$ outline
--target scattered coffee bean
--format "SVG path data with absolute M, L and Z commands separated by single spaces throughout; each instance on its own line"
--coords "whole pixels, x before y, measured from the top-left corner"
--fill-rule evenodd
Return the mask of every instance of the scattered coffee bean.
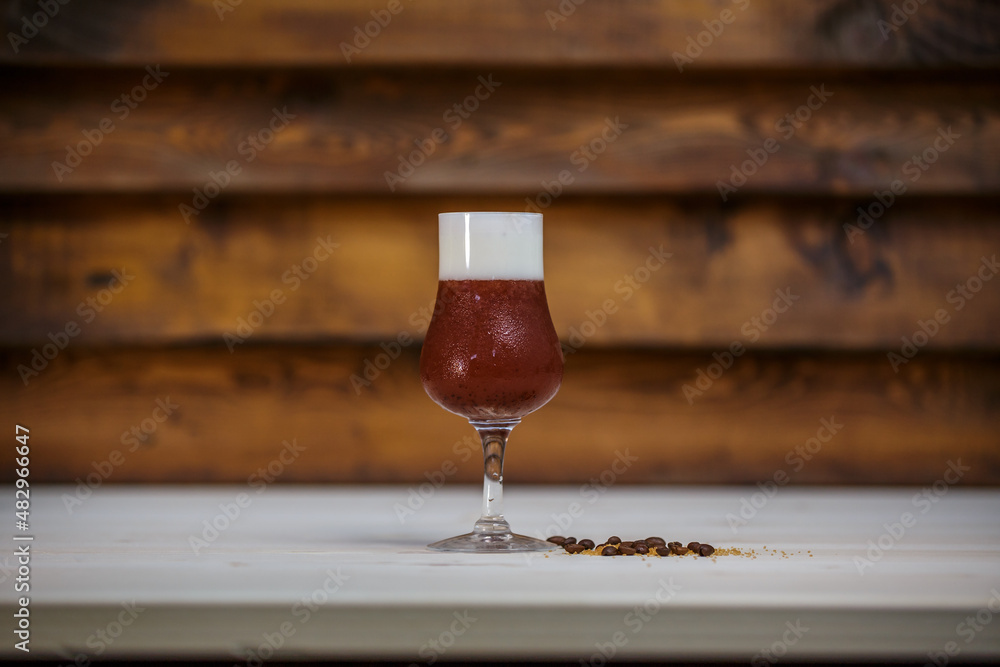
M 598 544 L 588 538 L 578 540 L 574 537 L 565 537 L 557 535 L 547 538 L 548 542 L 562 546 L 567 553 L 578 554 L 591 549 L 603 556 L 626 555 L 624 556 L 655 554 L 661 557 L 668 557 L 673 555 L 682 556 L 690 553 L 703 557 L 709 557 L 716 553 L 716 549 L 712 545 L 693 541 L 688 543 L 686 547 L 679 541 L 666 542 L 663 537 L 653 536 L 643 539 L 622 541 L 617 535 L 610 536 L 604 543 Z

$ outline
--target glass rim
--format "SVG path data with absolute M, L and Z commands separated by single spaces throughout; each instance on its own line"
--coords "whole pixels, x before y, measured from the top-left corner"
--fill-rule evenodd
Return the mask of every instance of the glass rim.
M 525 217 L 533 217 L 531 216 L 543 217 L 543 213 L 531 212 L 503 211 L 448 211 L 437 214 L 440 216 L 467 215 L 501 215 Z

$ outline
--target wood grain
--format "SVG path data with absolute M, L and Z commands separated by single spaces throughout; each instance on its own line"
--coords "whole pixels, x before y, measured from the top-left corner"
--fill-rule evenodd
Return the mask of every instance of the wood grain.
M 537 72 L 489 69 L 357 71 L 159 70 L 160 83 L 148 90 L 155 80 L 142 68 L 112 71 L 16 68 L 0 72 L 0 86 L 19 93 L 0 99 L 0 192 L 157 191 L 184 192 L 190 207 L 198 209 L 215 197 L 241 192 L 438 193 L 504 193 L 546 202 L 550 194 L 704 193 L 736 202 L 753 192 L 869 196 L 898 179 L 909 193 L 983 194 L 1000 192 L 1000 91 L 990 80 L 957 77 L 953 80 L 849 76 L 827 72 L 752 81 L 745 77 L 689 80 L 667 85 L 658 71 L 568 71 Z M 145 97 L 131 109 L 120 97 Z M 720 183 L 734 188 L 721 194 Z
M 240 2 L 225 0 L 192 0 L 171 2 L 98 2 L 66 4 L 34 36 L 0 51 L 0 61 L 23 63 L 71 63 L 242 65 L 294 64 L 333 67 L 410 64 L 440 66 L 485 63 L 523 66 L 560 65 L 661 66 L 677 74 L 675 53 L 692 54 L 692 68 L 808 68 L 823 66 L 888 68 L 956 64 L 997 65 L 997 37 L 1000 14 L 993 3 L 983 0 L 954 0 L 919 6 L 919 11 L 899 11 L 892 0 L 825 0 L 804 3 L 791 0 L 738 0 L 718 2 L 624 0 L 616 3 L 482 0 L 463 10 L 443 0 L 365 2 L 349 0 L 332 3 L 315 0 Z M 36 0 L 13 1 L 4 16 L 4 34 L 31 35 L 22 20 L 39 12 Z M 702 49 L 688 40 L 701 40 Z
M 518 426 L 507 471 L 519 482 L 575 482 L 600 476 L 625 449 L 638 458 L 625 476 L 629 482 L 758 482 L 788 471 L 794 483 L 930 484 L 957 458 L 970 467 L 967 484 L 1000 484 L 1000 444 L 995 423 L 1000 393 L 1000 281 L 993 280 L 1000 243 L 1000 86 L 1000 7 L 984 0 L 908 4 L 897 0 L 544 2 L 484 0 L 465 8 L 440 0 L 402 1 L 390 22 L 374 28 L 387 3 L 307 0 L 54 3 L 59 12 L 30 36 L 38 0 L 9 2 L 1 19 L 9 45 L 0 54 L 0 265 L 0 403 L 41 442 L 32 480 L 70 482 L 96 475 L 114 482 L 246 481 L 294 440 L 308 453 L 280 479 L 291 482 L 424 482 L 455 462 L 453 479 L 476 482 L 480 473 L 470 428 L 424 397 L 415 368 L 435 289 L 436 213 L 447 210 L 543 210 L 546 217 L 546 285 L 553 317 L 568 356 L 565 387 L 553 403 Z M 790 469 L 825 418 L 845 426 L 799 469 Z M 735 343 L 750 349 L 711 383 L 712 365 Z M 345 55 L 345 44 L 368 27 L 370 42 Z
M 752 347 L 897 348 L 941 309 L 949 319 L 926 344 L 933 348 L 995 348 L 1000 324 L 1000 280 L 979 281 L 978 270 L 988 277 L 1000 245 L 995 202 L 912 199 L 903 196 L 865 232 L 857 226 L 857 206 L 869 206 L 864 200 L 755 200 L 734 208 L 699 199 L 633 198 L 561 198 L 546 211 L 546 287 L 557 332 L 571 345 L 658 345 L 726 348 L 735 340 Z M 436 288 L 437 212 L 449 210 L 517 210 L 519 201 L 500 198 L 437 198 L 237 197 L 214 203 L 192 225 L 184 225 L 175 198 L 71 196 L 40 202 L 33 197 L 3 200 L 10 219 L 0 227 L 9 236 L 0 243 L 0 344 L 39 346 L 74 322 L 81 327 L 71 344 L 221 342 L 225 333 L 236 334 L 241 318 L 253 320 L 252 342 L 302 340 L 392 341 L 402 333 L 420 339 L 428 323 Z M 267 303 L 276 289 L 282 293 L 271 314 Z M 787 309 L 777 293 L 790 291 L 792 302 Z M 129 283 L 119 290 L 117 270 Z
M 738 358 L 728 371 L 689 403 L 683 392 L 713 360 L 709 352 L 613 351 L 584 350 L 569 357 L 563 387 L 550 404 L 524 420 L 512 436 L 507 473 L 515 481 L 580 483 L 609 469 L 620 453 L 635 458 L 624 472 L 617 466 L 622 482 L 722 483 L 764 481 L 782 469 L 794 483 L 932 483 L 958 457 L 969 469 L 963 484 L 1000 483 L 1000 441 L 995 422 L 1000 385 L 997 356 L 947 357 L 923 352 L 895 373 L 883 354 L 811 355 L 751 353 Z M 418 350 L 410 345 L 387 365 L 378 346 L 250 346 L 231 355 L 223 346 L 164 349 L 128 348 L 65 351 L 25 388 L 14 370 L 26 351 L 3 351 L 0 391 L 7 413 L 29 427 L 41 454 L 32 460 L 32 481 L 72 482 L 102 468 L 111 482 L 240 482 L 278 458 L 287 442 L 296 441 L 303 465 L 283 464 L 282 482 L 423 482 L 437 470 L 450 480 L 477 481 L 482 469 L 470 426 L 436 406 L 423 394 L 417 372 Z M 384 366 L 366 387 L 352 382 L 351 375 L 364 378 L 368 363 Z M 821 420 L 841 426 L 831 440 Z M 162 406 L 175 405 L 167 418 Z M 11 467 L 0 472 L 9 481 Z

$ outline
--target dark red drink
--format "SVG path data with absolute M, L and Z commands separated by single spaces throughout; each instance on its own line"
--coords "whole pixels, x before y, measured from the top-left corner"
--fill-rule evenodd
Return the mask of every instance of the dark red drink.
M 473 420 L 519 418 L 540 408 L 557 393 L 563 374 L 563 361 L 559 342 L 549 314 L 543 280 L 440 280 L 435 311 L 424 341 L 420 362 L 421 379 L 428 395 L 445 409 Z

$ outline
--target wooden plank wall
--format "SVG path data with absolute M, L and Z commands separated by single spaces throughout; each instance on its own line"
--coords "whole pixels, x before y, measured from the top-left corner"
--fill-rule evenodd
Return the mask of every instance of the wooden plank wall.
M 421 482 L 432 477 L 476 482 L 480 473 L 468 426 L 431 403 L 421 389 L 416 366 L 436 281 L 436 213 L 447 210 L 542 210 L 546 221 L 546 284 L 552 315 L 568 356 L 560 395 L 514 431 L 507 470 L 512 481 L 585 483 L 628 454 L 621 482 L 754 483 L 787 471 L 793 483 L 931 483 L 960 460 L 965 484 L 1000 484 L 1000 265 L 1000 86 L 1000 8 L 980 0 L 917 3 L 882 0 L 658 2 L 363 2 L 190 0 L 186 2 L 8 3 L 0 65 L 0 402 L 6 422 L 28 424 L 34 437 L 33 480 L 63 482 L 241 482 L 270 464 L 282 482 Z M 294 462 L 278 456 L 294 440 Z

